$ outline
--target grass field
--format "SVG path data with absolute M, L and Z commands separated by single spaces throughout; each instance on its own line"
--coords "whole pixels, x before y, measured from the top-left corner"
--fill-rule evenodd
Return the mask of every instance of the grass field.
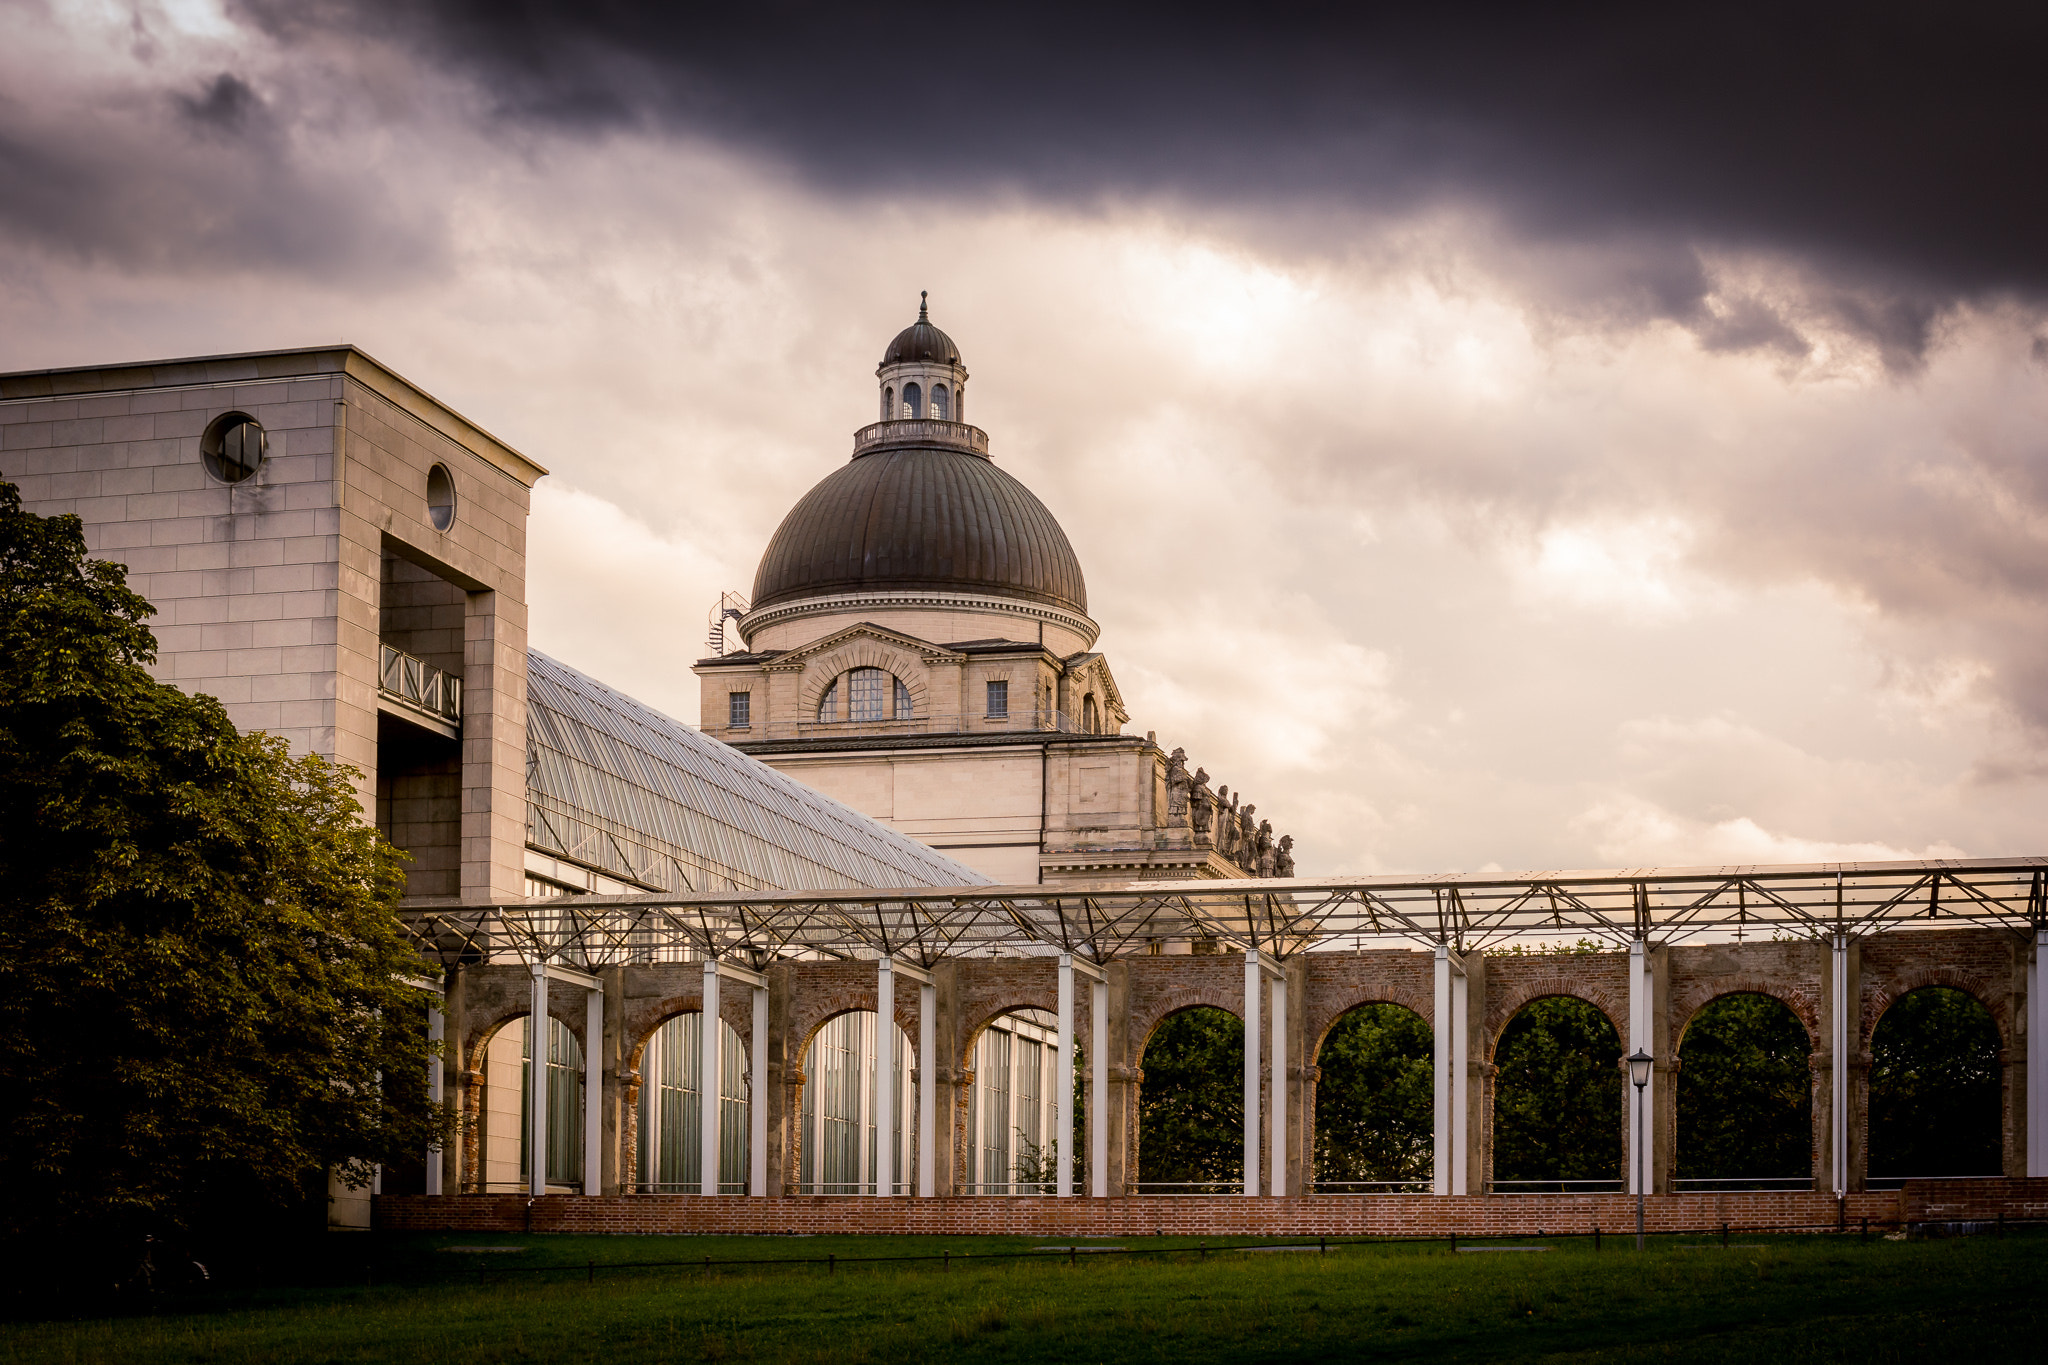
M 1192 1243 L 1130 1238 L 1102 1245 L 1173 1249 L 1145 1259 L 1051 1251 L 1009 1260 L 991 1256 L 1046 1245 L 1027 1238 L 776 1238 L 366 1237 L 333 1250 L 330 1265 L 306 1269 L 329 1283 L 250 1290 L 175 1303 L 154 1315 L 0 1324 L 0 1362 L 445 1362 L 944 1361 L 1153 1362 L 1446 1359 L 1451 1360 L 1918 1361 L 1960 1350 L 1996 1352 L 1998 1361 L 2041 1359 L 2048 1348 L 2048 1235 L 1910 1243 L 1827 1238 L 1669 1238 L 1637 1255 L 1625 1240 L 1532 1239 L 1505 1245 L 1550 1247 L 1548 1251 L 1452 1251 L 1446 1243 L 1198 1253 Z M 830 1258 L 837 1264 L 702 1268 L 702 1260 Z M 850 1258 L 947 1252 L 951 1264 L 863 1264 Z M 446 1250 L 474 1245 L 523 1247 L 508 1254 Z M 696 1266 L 628 1269 L 626 1263 L 681 1260 Z

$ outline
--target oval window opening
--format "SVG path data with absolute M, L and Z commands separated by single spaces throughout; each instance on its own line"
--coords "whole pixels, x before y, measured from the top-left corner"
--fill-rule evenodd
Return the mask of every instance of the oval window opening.
M 427 500 L 430 519 L 435 529 L 443 531 L 448 530 L 455 520 L 456 500 L 452 478 L 444 465 L 436 464 L 429 470 L 427 482 Z
M 215 419 L 202 436 L 202 457 L 208 472 L 221 481 L 230 484 L 239 483 L 254 474 L 261 463 L 267 446 L 267 434 L 255 420 L 242 413 L 227 413 Z

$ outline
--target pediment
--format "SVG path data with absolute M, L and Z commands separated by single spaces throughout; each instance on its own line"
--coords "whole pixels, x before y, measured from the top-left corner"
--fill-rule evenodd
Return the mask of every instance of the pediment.
M 911 653 L 928 665 L 959 662 L 966 657 L 941 645 L 869 622 L 860 622 L 846 627 L 780 656 L 766 666 L 770 671 L 800 670 L 822 657 L 839 653 L 851 646 L 867 643 Z

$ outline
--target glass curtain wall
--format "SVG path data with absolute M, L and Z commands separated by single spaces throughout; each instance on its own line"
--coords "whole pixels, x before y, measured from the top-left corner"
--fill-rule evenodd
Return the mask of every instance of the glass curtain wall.
M 581 1186 L 583 1175 L 584 1093 L 582 1056 L 576 1037 L 562 1021 L 551 1018 L 547 1022 L 547 1092 L 548 1120 L 546 1180 L 549 1185 Z M 530 1147 L 531 1119 L 531 1071 L 533 1063 L 533 1031 L 530 1018 L 520 1024 L 523 1036 L 519 1141 L 521 1184 L 530 1181 L 532 1168 Z
M 878 1175 L 878 1126 L 873 1110 L 878 1015 L 858 1010 L 829 1020 L 815 1035 L 804 1057 L 798 1181 L 801 1192 L 816 1194 L 863 1194 L 875 1192 Z M 909 1194 L 913 1188 L 907 1177 L 915 1170 L 914 1127 L 905 1121 L 914 1110 L 910 1037 L 896 1027 L 895 1112 L 889 1124 L 892 1179 L 897 1194 Z
M 669 1020 L 650 1038 L 643 1059 L 639 1122 L 639 1188 L 646 1193 L 699 1193 L 702 1173 L 702 1013 L 690 1013 Z M 737 1031 L 721 1019 L 719 1023 L 721 1055 L 719 1189 L 721 1194 L 745 1194 L 750 1157 L 750 1073 L 745 1047 Z
M 975 1044 L 968 1122 L 970 1192 L 986 1195 L 1051 1193 L 1057 1158 L 1056 1086 L 1057 1052 L 1056 1020 L 1040 1010 L 1004 1016 L 987 1027 Z

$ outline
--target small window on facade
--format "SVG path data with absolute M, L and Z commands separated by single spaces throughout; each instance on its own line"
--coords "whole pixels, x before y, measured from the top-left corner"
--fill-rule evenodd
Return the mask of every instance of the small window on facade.
M 942 385 L 935 385 L 932 392 L 932 416 L 940 420 L 950 420 L 950 411 L 948 390 Z
M 729 726 L 733 728 L 746 728 L 750 726 L 750 692 L 729 692 Z
M 245 414 L 229 413 L 213 420 L 202 437 L 202 457 L 208 472 L 225 483 L 238 483 L 255 473 L 267 450 L 267 435 L 259 424 Z
M 1097 704 L 1092 694 L 1084 697 L 1082 728 L 1085 733 L 1097 733 L 1099 721 Z
M 893 385 L 885 387 L 883 395 L 881 416 L 883 420 L 890 420 L 894 415 L 895 393 Z
M 817 711 L 817 719 L 821 722 L 832 722 L 838 720 L 838 684 L 836 680 L 826 688 L 820 699 Z
M 879 668 L 860 668 L 850 672 L 848 694 L 849 720 L 855 722 L 870 722 L 884 719 L 888 696 L 887 684 L 892 676 Z
M 914 382 L 906 385 L 904 391 L 904 417 L 914 419 L 924 416 L 922 405 L 922 393 L 919 385 Z
M 456 515 L 456 498 L 453 480 L 446 467 L 437 463 L 429 469 L 427 480 L 427 503 L 430 520 L 435 529 L 445 531 L 451 527 Z
M 991 717 L 1006 717 L 1008 713 L 1008 680 L 999 680 L 986 683 L 987 715 Z
M 909 689 L 902 680 L 896 678 L 894 689 L 895 718 L 900 720 L 914 718 L 914 703 Z

